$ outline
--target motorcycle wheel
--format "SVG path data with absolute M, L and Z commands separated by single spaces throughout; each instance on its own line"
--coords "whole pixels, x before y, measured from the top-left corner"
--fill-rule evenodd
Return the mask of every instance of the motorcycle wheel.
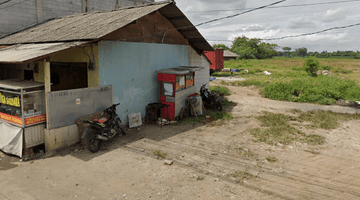
M 126 131 L 125 130 L 121 125 L 120 130 L 122 131 L 123 135 L 126 135 Z
M 94 153 L 99 151 L 101 146 L 102 141 L 97 139 L 97 134 L 98 134 L 96 130 L 92 129 L 90 129 L 87 135 L 86 140 L 87 147 L 90 152 Z

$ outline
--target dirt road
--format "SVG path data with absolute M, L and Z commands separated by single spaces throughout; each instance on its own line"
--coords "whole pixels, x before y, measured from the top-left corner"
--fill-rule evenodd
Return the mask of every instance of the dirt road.
M 154 125 L 146 125 L 132 131 L 126 137 L 119 137 L 105 144 L 100 152 L 93 154 L 77 145 L 59 152 L 53 157 L 21 162 L 18 159 L 0 154 L 0 200 L 19 199 L 152 199 L 288 199 L 360 199 L 360 153 L 359 120 L 348 121 L 341 124 L 339 128 L 331 130 L 301 128 L 305 133 L 315 133 L 326 138 L 325 144 L 314 146 L 298 142 L 287 145 L 271 145 L 255 142 L 248 130 L 261 126 L 257 120 L 247 116 L 258 115 L 263 111 L 285 113 L 294 108 L 306 110 L 321 109 L 339 109 L 343 112 L 359 113 L 359 110 L 342 107 L 313 105 L 274 101 L 262 98 L 255 89 L 240 87 L 229 87 L 233 94 L 228 98 L 239 105 L 228 108 L 237 118 L 211 126 L 202 124 L 181 124 L 161 127 Z M 174 165 L 164 165 L 164 160 L 155 158 L 153 151 L 161 151 L 167 154 L 165 159 L 174 160 Z M 269 157 L 275 157 L 277 162 L 268 162 Z

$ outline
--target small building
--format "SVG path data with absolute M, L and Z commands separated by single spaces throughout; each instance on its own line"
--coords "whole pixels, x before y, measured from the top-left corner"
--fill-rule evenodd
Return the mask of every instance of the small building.
M 237 54 L 232 52 L 229 50 L 224 50 L 223 55 L 224 61 L 235 60 L 240 56 L 238 55 Z
M 109 11 L 99 11 L 79 14 L 58 18 L 0 39 L 0 46 L 8 46 L 0 50 L 0 80 L 16 79 L 18 81 L 32 81 L 43 84 L 43 95 L 38 97 L 44 99 L 45 105 L 40 105 L 27 102 L 30 106 L 25 110 L 21 106 L 22 112 L 11 112 L 25 117 L 30 115 L 35 118 L 40 106 L 44 107 L 41 127 L 33 126 L 22 128 L 25 143 L 24 148 L 30 148 L 36 144 L 45 143 L 45 150 L 52 150 L 72 145 L 80 140 L 75 120 L 80 117 L 102 110 L 113 103 L 121 103 L 117 111 L 125 123 L 128 123 L 127 115 L 140 112 L 145 117 L 145 108 L 149 103 L 160 102 L 160 95 L 159 84 L 156 71 L 179 66 L 198 66 L 203 69 L 195 73 L 194 90 L 198 92 L 202 84 L 209 82 L 210 63 L 203 51 L 214 51 L 210 45 L 180 10 L 173 1 L 166 1 Z M 23 102 L 31 90 L 23 89 L 21 95 L 13 97 Z M 15 125 L 9 118 L 0 120 Z M 4 103 L 4 109 L 12 109 L 11 105 Z M 0 130 L 0 140 L 6 132 Z M 22 123 L 18 118 L 17 123 Z

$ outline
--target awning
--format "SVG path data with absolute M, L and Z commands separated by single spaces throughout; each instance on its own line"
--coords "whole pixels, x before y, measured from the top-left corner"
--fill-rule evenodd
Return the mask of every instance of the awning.
M 204 69 L 203 67 L 193 66 L 180 66 L 178 67 L 166 69 L 158 70 L 157 73 L 168 74 L 172 74 L 181 75 L 188 74 L 192 72 L 198 71 Z
M 64 50 L 85 44 L 87 42 L 63 42 L 59 43 L 53 43 L 31 44 L 24 44 L 14 45 L 9 47 L 3 48 L 0 49 L 0 63 L 22 63 L 30 61 L 39 59 L 58 52 Z

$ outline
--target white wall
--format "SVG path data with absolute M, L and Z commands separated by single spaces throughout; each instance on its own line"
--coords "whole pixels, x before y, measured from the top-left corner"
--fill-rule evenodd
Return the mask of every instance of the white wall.
M 199 55 L 190 45 L 189 48 L 189 66 L 197 66 L 204 67 L 204 69 L 196 72 L 195 81 L 195 91 L 199 93 L 200 89 L 201 86 L 206 83 L 209 83 L 210 75 L 210 64 L 207 59 L 204 55 Z M 208 87 L 210 85 L 207 85 L 207 89 Z
M 14 0 L 0 5 L 0 37 L 20 30 L 34 25 L 50 19 L 62 16 L 70 15 L 83 12 L 87 4 L 88 11 L 101 10 L 108 10 L 115 9 L 118 7 L 127 7 L 132 6 L 143 3 L 152 2 L 155 0 L 30 0 L 26 1 L 22 0 Z M 4 2 L 4 0 L 0 0 L 0 3 Z

